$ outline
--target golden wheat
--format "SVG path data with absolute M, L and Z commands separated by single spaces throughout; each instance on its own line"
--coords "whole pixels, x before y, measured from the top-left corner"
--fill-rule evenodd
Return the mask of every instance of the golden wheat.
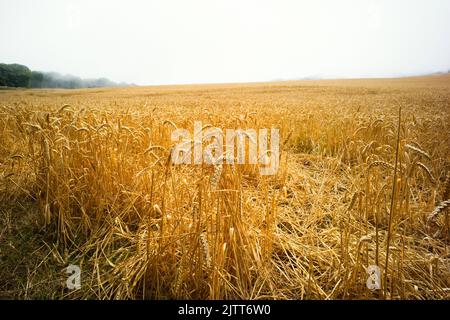
M 64 256 L 63 263 L 83 264 L 83 288 L 76 293 L 51 293 L 63 298 L 138 299 L 449 299 L 448 214 L 450 202 L 450 145 L 450 113 L 442 104 L 450 102 L 449 79 L 429 78 L 356 81 L 296 82 L 265 84 L 119 88 L 95 92 L 88 90 L 0 90 L 0 212 L 17 213 L 18 222 L 27 211 L 42 231 L 36 234 L 45 248 L 49 244 L 48 256 Z M 170 160 L 175 143 L 170 134 L 177 128 L 190 130 L 195 121 L 202 121 L 202 141 L 194 135 L 185 143 L 192 148 L 207 147 L 213 135 L 211 128 L 241 130 L 247 155 L 253 138 L 245 129 L 278 128 L 280 132 L 279 170 L 272 176 L 261 176 L 258 164 L 236 164 L 236 154 L 202 154 L 207 163 L 174 165 Z M 381 290 L 367 289 L 367 268 L 374 265 L 382 271 Z M 52 271 L 41 275 L 42 283 L 52 283 Z M 27 286 L 38 286 L 33 277 L 29 277 Z M 402 120 L 398 115 L 399 106 L 402 110 Z M 374 88 L 375 94 L 365 94 Z

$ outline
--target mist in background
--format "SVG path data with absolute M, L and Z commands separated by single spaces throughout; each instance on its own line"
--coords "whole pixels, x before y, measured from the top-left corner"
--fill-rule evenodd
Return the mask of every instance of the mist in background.
M 134 84 L 129 84 L 124 82 L 116 83 L 106 78 L 101 78 L 83 79 L 77 76 L 66 74 L 62 74 L 55 72 L 45 72 L 30 70 L 27 66 L 19 64 L 6 64 L 0 63 L 0 87 L 10 87 L 33 88 L 65 88 L 69 89 L 84 88 L 89 88 L 110 87 L 119 86 L 123 87 L 128 86 L 134 86 Z
M 40 72 L 32 71 L 29 83 L 29 87 L 36 88 L 68 88 L 72 89 L 79 88 L 95 88 L 104 87 L 125 86 L 129 86 L 133 84 L 123 83 L 125 82 L 116 83 L 106 78 L 99 78 L 83 79 L 77 76 L 66 74 L 62 74 L 54 72 Z
M 77 0 L 0 0 L 0 62 L 24 64 L 32 70 L 54 71 L 63 74 L 72 74 L 82 78 L 107 78 L 113 81 L 141 84 L 165 84 L 188 83 L 265 81 L 277 79 L 371 77 L 388 77 L 431 73 L 450 70 L 450 0 L 399 0 L 391 1 L 361 0 L 319 1 L 255 0 L 236 1 L 232 0 L 151 1 Z

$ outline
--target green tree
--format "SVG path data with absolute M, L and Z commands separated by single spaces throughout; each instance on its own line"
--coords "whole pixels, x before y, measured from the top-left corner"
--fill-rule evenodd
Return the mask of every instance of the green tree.
M 4 86 L 17 87 L 28 87 L 30 80 L 31 76 L 31 72 L 29 68 L 23 65 L 17 64 L 0 64 L 0 85 Z

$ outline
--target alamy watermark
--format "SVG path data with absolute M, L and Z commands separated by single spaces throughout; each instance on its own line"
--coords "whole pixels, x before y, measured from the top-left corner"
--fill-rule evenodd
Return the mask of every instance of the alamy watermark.
M 77 290 L 81 288 L 81 270 L 79 266 L 77 265 L 72 265 L 72 264 L 65 268 L 66 273 L 69 274 L 66 281 L 66 285 L 69 290 Z
M 381 268 L 375 265 L 369 265 L 367 269 L 368 277 L 366 283 L 367 288 L 370 290 L 377 290 L 381 288 Z
M 224 163 L 231 164 L 249 164 L 260 165 L 259 169 L 261 175 L 275 175 L 279 167 L 280 147 L 279 129 L 274 128 L 257 130 L 253 129 L 227 129 L 224 131 L 218 128 L 210 126 L 203 126 L 201 121 L 194 121 L 194 127 L 193 134 L 186 129 L 175 129 L 172 133 L 171 140 L 177 143 L 172 150 L 171 159 L 173 164 L 207 164 L 220 165 Z M 204 149 L 203 147 L 203 141 L 211 141 Z M 248 155 L 246 152 L 248 144 Z

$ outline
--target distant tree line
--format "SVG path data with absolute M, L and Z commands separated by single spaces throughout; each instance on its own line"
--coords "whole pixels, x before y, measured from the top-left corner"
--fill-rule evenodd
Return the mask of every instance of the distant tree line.
M 6 64 L 0 63 L 0 86 L 15 87 L 40 88 L 67 88 L 71 89 L 80 88 L 93 88 L 100 87 L 123 86 L 128 86 L 131 84 L 123 83 L 116 83 L 106 78 L 92 79 L 82 79 L 78 77 L 70 75 L 64 75 L 54 72 L 48 72 L 32 71 L 26 66 L 18 64 Z

